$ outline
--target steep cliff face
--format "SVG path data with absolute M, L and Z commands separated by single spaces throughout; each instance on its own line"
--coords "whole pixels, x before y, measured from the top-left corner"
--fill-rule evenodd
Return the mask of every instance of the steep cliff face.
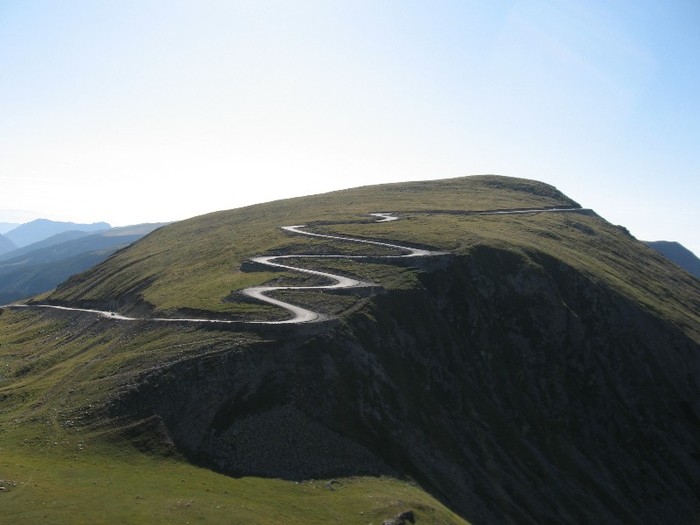
M 411 477 L 474 523 L 691 523 L 700 516 L 700 345 L 687 332 L 623 295 L 548 255 L 480 246 L 465 255 L 451 257 L 445 267 L 420 272 L 416 288 L 378 295 L 341 323 L 315 335 L 293 336 L 206 358 L 186 360 L 150 376 L 111 407 L 113 415 L 159 420 L 177 447 L 195 462 L 234 475 L 257 475 L 299 479 L 359 474 L 391 474 Z

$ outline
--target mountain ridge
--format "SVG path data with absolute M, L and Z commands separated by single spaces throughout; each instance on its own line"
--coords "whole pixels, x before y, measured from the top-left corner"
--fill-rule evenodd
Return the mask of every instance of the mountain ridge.
M 14 222 L 0 222 L 0 235 L 1 235 L 20 225 L 20 223 Z
M 16 249 L 16 245 L 9 239 L 4 236 L 5 235 L 0 234 L 0 256 L 5 253 L 13 250 Z
M 163 223 L 152 223 L 102 230 L 98 233 L 73 230 L 65 231 L 23 247 L 12 250 L 0 255 L 0 304 L 8 303 L 49 291 L 71 276 L 84 271 L 107 258 L 114 252 L 126 246 L 163 225 Z
M 71 278 L 38 302 L 168 317 L 197 312 L 249 320 L 286 318 L 286 312 L 243 298 L 238 292 L 248 286 L 315 284 L 318 278 L 262 269 L 250 263 L 257 256 L 342 253 L 375 256 L 370 260 L 308 258 L 296 262 L 304 266 L 373 282 L 376 286 L 362 295 L 292 290 L 276 292 L 282 300 L 307 305 L 335 319 L 322 325 L 235 327 L 111 319 L 78 312 L 8 308 L 0 317 L 0 363 L 7 363 L 0 389 L 10 411 L 0 416 L 4 447 L 21 459 L 29 450 L 72 458 L 78 445 L 97 450 L 122 441 L 147 455 L 181 455 L 191 463 L 255 483 L 275 477 L 307 488 L 310 477 L 351 485 L 355 475 L 411 480 L 471 523 L 605 522 L 609 523 L 692 522 L 700 510 L 700 409 L 697 398 L 700 369 L 700 284 L 619 227 L 586 210 L 569 214 L 473 215 L 475 210 L 577 205 L 548 184 L 520 179 L 484 176 L 361 188 L 213 213 L 161 228 L 83 274 Z M 305 223 L 310 231 L 451 252 L 438 264 L 387 264 L 384 250 L 326 238 L 299 238 L 279 226 Z M 375 522 L 411 509 L 424 523 L 446 523 L 453 518 L 430 517 L 422 506 L 409 504 Z M 292 517 L 314 510 L 314 503 L 300 493 L 285 511 Z M 343 514 L 342 522 L 365 523 L 362 504 Z M 365 214 L 379 211 L 397 214 L 401 221 L 376 222 Z M 189 483 L 195 507 L 205 494 Z M 23 437 L 34 433 L 41 437 L 22 447 Z M 124 509 L 133 508 L 133 495 L 124 496 Z M 306 514 L 306 523 L 325 522 Z
M 700 279 L 700 259 L 690 250 L 678 242 L 672 241 L 644 241 L 646 245 L 658 251 L 670 260 L 696 277 Z
M 58 221 L 54 221 L 47 219 L 36 219 L 20 225 L 5 233 L 5 237 L 9 239 L 20 248 L 36 242 L 41 241 L 53 235 L 68 231 L 74 230 L 92 232 L 112 228 L 107 222 L 101 222 L 86 224 Z

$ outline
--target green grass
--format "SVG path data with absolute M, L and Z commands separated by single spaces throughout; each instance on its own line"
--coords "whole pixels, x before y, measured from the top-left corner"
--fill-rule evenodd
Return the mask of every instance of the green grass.
M 236 314 L 240 306 L 221 300 L 232 292 L 249 286 L 262 284 L 271 278 L 270 272 L 250 273 L 240 270 L 242 262 L 256 255 L 280 253 L 337 253 L 341 251 L 385 254 L 387 250 L 346 243 L 312 239 L 282 231 L 280 225 L 360 222 L 363 235 L 382 237 L 382 233 L 394 232 L 388 223 L 374 223 L 368 213 L 374 211 L 427 210 L 470 210 L 572 205 L 572 201 L 548 186 L 530 181 L 484 176 L 368 187 L 302 198 L 285 200 L 201 216 L 159 229 L 92 270 L 74 278 L 51 295 L 52 300 L 68 302 L 87 301 L 109 302 L 116 297 L 141 301 L 154 306 L 157 312 L 166 314 L 181 308 L 201 309 Z M 421 241 L 422 231 L 410 235 L 415 221 L 404 222 L 404 237 Z
M 318 230 L 339 232 L 346 235 L 389 239 L 405 243 L 417 242 L 456 254 L 467 255 L 478 246 L 489 246 L 539 257 L 548 256 L 580 271 L 602 286 L 609 287 L 643 305 L 648 309 L 674 322 L 685 331 L 700 340 L 700 292 L 696 279 L 686 273 L 675 270 L 667 260 L 622 230 L 594 214 L 578 213 L 553 213 L 518 215 L 458 215 L 435 213 L 409 215 L 400 221 L 366 225 L 348 224 L 322 228 Z M 354 271 L 382 283 L 395 277 L 396 273 L 388 272 L 393 277 L 384 277 L 369 264 L 364 271 L 359 268 L 359 263 L 352 263 Z
M 167 363 L 254 344 L 259 338 L 252 334 L 225 331 L 219 332 L 198 330 L 192 326 L 175 327 L 144 323 L 121 323 L 102 320 L 92 315 L 52 312 L 48 315 L 30 311 L 10 310 L 0 315 L 0 363 L 2 378 L 0 385 L 0 397 L 11 401 L 0 404 L 0 415 L 27 420 L 32 417 L 57 418 L 56 413 L 102 403 L 118 389 L 134 381 L 139 374 Z
M 316 524 L 337 523 L 356 524 L 379 523 L 403 511 L 414 510 L 418 523 L 451 524 L 466 523 L 413 484 L 389 478 L 343 478 L 332 484 L 333 490 L 328 488 L 329 480 L 312 480 L 298 483 L 272 479 L 252 478 L 235 479 L 193 466 L 181 460 L 149 457 L 125 448 L 107 447 L 77 438 L 59 441 L 46 450 L 19 451 L 0 449 L 0 477 L 16 484 L 11 490 L 0 493 L 3 517 L 9 523 L 24 524 L 45 522 L 60 525 L 129 523 L 134 524 L 177 523 L 238 524 Z

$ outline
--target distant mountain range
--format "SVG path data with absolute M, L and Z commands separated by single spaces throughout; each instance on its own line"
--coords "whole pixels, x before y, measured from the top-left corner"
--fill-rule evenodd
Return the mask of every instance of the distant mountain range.
M 8 222 L 0 222 L 0 234 L 3 234 L 15 228 L 20 225 L 20 223 Z
M 18 247 L 23 247 L 46 239 L 54 235 L 69 231 L 92 232 L 107 230 L 112 227 L 106 222 L 101 222 L 89 224 L 81 224 L 70 222 L 62 222 L 45 219 L 37 219 L 30 222 L 22 224 L 4 234 L 5 237 L 11 241 Z
M 700 259 L 692 252 L 679 243 L 670 241 L 645 241 L 645 244 L 659 252 L 667 258 L 696 277 L 700 279 Z
M 11 241 L 2 235 L 0 233 L 0 254 L 10 251 L 16 248 L 16 245 Z
M 104 222 L 89 224 L 80 224 L 39 219 L 18 226 L 6 234 L 0 236 L 0 304 L 15 301 L 50 290 L 72 275 L 82 272 L 103 261 L 116 251 L 130 244 L 164 224 L 160 223 L 145 224 L 115 228 Z

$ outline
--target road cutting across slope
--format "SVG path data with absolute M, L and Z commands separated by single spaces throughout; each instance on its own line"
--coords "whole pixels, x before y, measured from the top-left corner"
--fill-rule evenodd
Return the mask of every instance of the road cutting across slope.
M 360 243 L 394 249 L 405 252 L 397 255 L 375 256 L 337 254 L 319 255 L 291 255 L 254 257 L 252 261 L 256 263 L 276 268 L 280 268 L 329 279 L 332 283 L 327 285 L 305 286 L 264 286 L 248 288 L 241 291 L 244 295 L 281 307 L 292 313 L 293 317 L 283 321 L 250 321 L 254 323 L 262 322 L 270 324 L 299 323 L 313 322 L 327 319 L 324 315 L 305 308 L 270 297 L 266 294 L 277 291 L 286 290 L 334 290 L 346 288 L 372 287 L 373 283 L 354 279 L 335 274 L 313 270 L 275 262 L 282 259 L 301 259 L 305 258 L 322 259 L 336 258 L 349 259 L 356 259 L 379 258 L 387 260 L 410 257 L 425 257 L 445 255 L 446 252 L 434 251 L 409 247 L 395 244 L 343 236 L 316 233 L 305 230 L 305 225 L 284 226 L 282 229 L 291 233 L 342 241 Z M 385 213 L 372 215 L 379 217 L 380 222 L 398 220 L 398 217 Z
M 262 320 L 249 321 L 200 318 L 149 318 L 125 316 L 113 311 L 72 307 L 47 304 L 16 304 L 4 305 L 8 308 L 48 308 L 67 311 L 82 312 L 120 321 L 143 321 L 177 323 L 193 323 L 244 324 L 261 324 L 274 325 L 312 323 L 326 320 L 330 318 L 318 312 L 269 296 L 270 293 L 289 290 L 332 290 L 371 287 L 376 285 L 372 283 L 336 274 L 281 263 L 280 260 L 301 259 L 324 259 L 385 260 L 389 262 L 397 259 L 431 257 L 447 255 L 448 252 L 430 250 L 405 246 L 397 244 L 338 235 L 317 233 L 306 230 L 307 225 L 281 226 L 284 231 L 295 234 L 346 242 L 359 243 L 397 250 L 397 255 L 378 255 L 316 254 L 291 254 L 253 257 L 251 261 L 260 265 L 287 270 L 327 279 L 331 284 L 306 286 L 259 286 L 247 288 L 239 291 L 244 296 L 285 309 L 292 315 L 287 319 L 278 321 Z M 490 210 L 463 213 L 481 215 L 494 215 L 581 211 L 581 208 L 542 208 L 544 209 Z M 384 212 L 370 213 L 379 222 L 385 222 L 399 220 L 398 216 Z

